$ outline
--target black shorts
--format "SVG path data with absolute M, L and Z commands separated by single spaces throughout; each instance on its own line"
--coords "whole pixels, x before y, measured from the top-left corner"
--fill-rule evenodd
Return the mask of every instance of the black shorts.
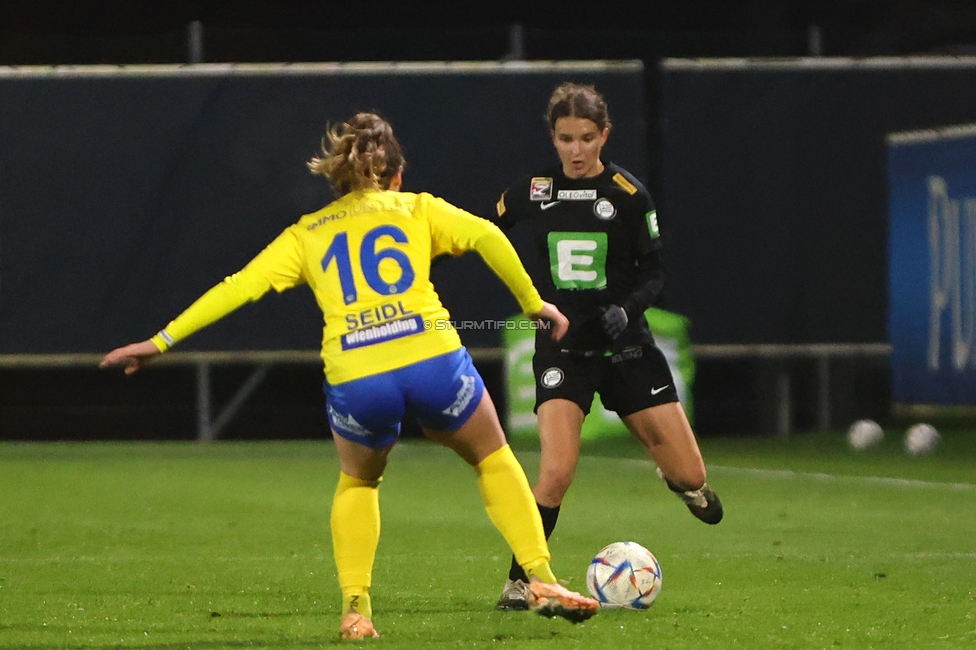
M 679 401 L 671 371 L 663 353 L 654 344 L 646 343 L 625 348 L 610 355 L 589 355 L 546 347 L 536 350 L 533 360 L 533 368 L 536 380 L 536 412 L 541 404 L 551 399 L 566 399 L 579 405 L 584 414 L 589 414 L 594 395 L 598 393 L 604 406 L 623 417 L 650 407 Z

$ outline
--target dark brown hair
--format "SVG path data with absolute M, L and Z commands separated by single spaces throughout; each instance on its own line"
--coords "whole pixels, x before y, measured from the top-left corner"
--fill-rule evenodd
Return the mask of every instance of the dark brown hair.
M 391 125 L 374 112 L 360 112 L 340 125 L 332 125 L 322 139 L 322 153 L 309 161 L 308 166 L 313 173 L 325 176 L 339 196 L 363 189 L 388 189 L 392 180 L 405 164 L 402 149 L 394 136 Z
M 596 124 L 600 131 L 611 126 L 606 102 L 601 94 L 593 86 L 566 82 L 557 87 L 551 95 L 545 117 L 550 129 L 554 131 L 556 120 L 562 117 L 577 117 L 591 120 Z

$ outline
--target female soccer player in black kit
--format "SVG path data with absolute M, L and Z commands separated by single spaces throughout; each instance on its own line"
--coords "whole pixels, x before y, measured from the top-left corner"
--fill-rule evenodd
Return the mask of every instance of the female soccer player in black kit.
M 538 332 L 533 363 L 541 453 L 539 479 L 533 488 L 547 539 L 555 527 L 561 503 L 574 477 L 580 449 L 581 428 L 596 392 L 606 407 L 615 411 L 658 466 L 658 474 L 700 520 L 715 525 L 723 518 L 722 504 L 706 482 L 706 469 L 693 431 L 678 398 L 672 375 L 648 328 L 644 313 L 661 291 L 663 280 L 660 235 L 655 208 L 648 192 L 638 180 L 616 164 L 601 161 L 601 151 L 609 136 L 610 124 L 605 100 L 592 86 L 565 83 L 552 92 L 546 116 L 560 164 L 509 188 L 497 203 L 498 222 L 512 240 L 543 299 L 554 304 L 570 319 L 569 333 L 558 343 Z M 515 561 L 496 609 L 526 609 L 526 575 Z

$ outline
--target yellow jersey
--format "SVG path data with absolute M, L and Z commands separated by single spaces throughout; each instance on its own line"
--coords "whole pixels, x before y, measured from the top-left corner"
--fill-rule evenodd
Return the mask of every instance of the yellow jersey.
M 495 225 L 431 195 L 393 191 L 365 190 L 353 192 L 302 218 L 279 235 L 245 267 L 208 291 L 151 339 L 161 351 L 248 302 L 257 300 L 271 289 L 279 292 L 308 283 L 324 316 L 321 353 L 327 381 L 336 384 L 410 365 L 461 348 L 460 339 L 429 278 L 431 259 L 442 254 L 458 255 L 475 249 L 512 292 L 526 313 L 537 313 L 544 305 L 510 242 Z

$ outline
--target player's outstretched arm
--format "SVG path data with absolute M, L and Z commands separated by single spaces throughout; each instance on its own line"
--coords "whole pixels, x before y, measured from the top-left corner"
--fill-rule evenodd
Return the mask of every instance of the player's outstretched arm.
M 100 362 L 99 367 L 104 369 L 116 365 L 123 365 L 125 374 L 129 375 L 135 372 L 153 359 L 161 354 L 160 349 L 149 339 L 141 342 L 129 344 L 111 351 Z
M 569 326 L 568 318 L 558 310 L 559 309 L 553 304 L 544 301 L 542 309 L 533 314 L 528 314 L 529 317 L 536 322 L 547 321 L 551 324 L 551 330 L 550 335 L 553 340 L 557 341 L 561 340 L 568 330 Z

